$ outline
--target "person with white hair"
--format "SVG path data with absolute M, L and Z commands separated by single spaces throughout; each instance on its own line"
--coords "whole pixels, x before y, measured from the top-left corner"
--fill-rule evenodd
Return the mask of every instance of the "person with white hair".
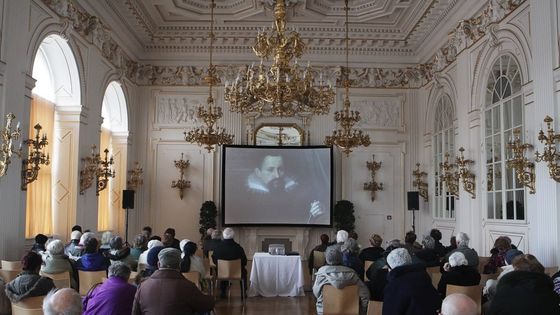
M 398 248 L 391 251 L 386 259 L 389 270 L 387 278 L 388 284 L 385 286 L 384 293 L 383 314 L 435 314 L 440 307 L 441 303 L 441 299 L 435 288 L 433 287 L 431 279 L 427 272 L 423 263 L 412 263 L 412 259 L 406 248 Z
M 77 291 L 73 289 L 67 288 L 63 288 L 58 290 L 52 290 L 48 293 L 43 301 L 42 307 L 44 315 L 78 315 L 82 314 L 82 303 L 81 298 Z
M 41 267 L 41 272 L 45 273 L 52 274 L 68 273 L 70 277 L 71 288 L 78 289 L 77 277 L 77 273 L 68 257 L 64 253 L 64 246 L 61 240 L 51 240 L 47 245 L 46 249 L 46 253 L 43 257 L 43 264 Z
M 435 249 L 436 243 L 433 237 L 428 235 L 424 237 L 423 242 L 422 240 L 423 247 L 420 251 L 416 252 L 416 257 L 423 262 L 424 262 L 427 267 L 435 267 L 440 265 L 440 258 L 437 253 Z
M 234 241 L 234 230 L 228 227 L 224 230 L 222 234 L 223 240 L 215 249 L 212 256 L 213 262 L 217 265 L 219 260 L 235 260 L 240 259 L 242 268 L 242 277 L 245 284 L 245 288 L 247 288 L 247 270 L 246 272 L 247 258 L 244 249 L 240 245 Z M 226 292 L 228 285 L 228 281 L 221 281 L 221 297 L 224 298 L 226 297 Z
M 131 272 L 129 265 L 121 261 L 116 261 L 109 266 L 108 271 L 108 279 L 88 292 L 83 301 L 84 315 L 107 314 L 131 314 L 136 291 L 136 287 L 128 282 Z
M 443 300 L 442 304 L 441 311 L 438 315 L 478 315 L 478 307 L 475 301 L 466 295 L 461 293 L 455 293 L 449 295 Z
M 110 231 L 107 231 L 103 232 L 100 240 L 100 244 L 99 251 L 101 252 L 105 252 L 110 250 L 111 249 L 110 242 L 112 238 L 113 240 L 114 234 Z
M 336 243 L 341 244 L 345 242 L 349 238 L 349 234 L 347 231 L 343 230 L 338 230 L 336 236 Z
M 454 252 L 449 258 L 449 262 L 444 265 L 444 271 L 442 274 L 438 287 L 438 291 L 441 297 L 445 299 L 446 293 L 446 288 L 448 284 L 462 286 L 466 286 L 479 285 L 481 277 L 477 269 L 472 268 L 468 266 L 468 262 L 463 253 L 461 252 Z
M 155 247 L 163 247 L 163 243 L 161 241 L 157 240 L 150 240 L 147 244 L 147 250 L 141 253 L 138 259 L 138 265 L 147 265 L 148 263 L 147 259 L 149 250 Z
M 479 261 L 478 254 L 475 249 L 469 248 L 469 243 L 470 239 L 466 233 L 460 231 L 456 237 L 457 248 L 448 253 L 444 258 L 443 263 L 448 262 L 450 255 L 456 252 L 460 252 L 463 253 L 468 263 L 468 266 L 472 268 L 478 269 Z
M 317 299 L 316 304 L 317 315 L 323 315 L 323 294 L 322 290 L 325 285 L 330 285 L 338 289 L 341 289 L 347 286 L 354 285 L 358 285 L 358 292 L 360 299 L 360 314 L 365 314 L 369 298 L 369 291 L 363 282 L 359 278 L 358 274 L 352 269 L 343 265 L 343 255 L 339 247 L 333 246 L 328 246 L 325 252 L 325 258 L 327 265 L 322 266 L 316 273 L 315 283 L 313 285 L 313 293 Z
M 138 287 L 135 297 L 131 314 L 136 315 L 182 314 L 188 314 L 208 312 L 213 309 L 215 302 L 213 297 L 204 294 L 190 281 L 183 277 L 180 272 L 181 252 L 174 248 L 164 248 L 158 254 L 158 269 Z

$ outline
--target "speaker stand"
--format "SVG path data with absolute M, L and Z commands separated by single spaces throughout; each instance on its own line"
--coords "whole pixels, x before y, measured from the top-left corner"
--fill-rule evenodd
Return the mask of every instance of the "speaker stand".
M 413 209 L 412 210 L 412 230 L 414 234 L 415 232 L 415 211 L 417 210 Z
M 128 245 L 128 218 L 129 208 L 126 208 L 125 226 L 125 241 Z

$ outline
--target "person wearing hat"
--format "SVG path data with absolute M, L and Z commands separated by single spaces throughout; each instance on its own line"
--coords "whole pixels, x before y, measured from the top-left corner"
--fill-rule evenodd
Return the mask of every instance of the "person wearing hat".
M 150 250 L 151 249 L 155 247 L 163 247 L 163 243 L 161 241 L 157 240 L 150 240 L 147 244 L 147 250 L 141 253 L 138 259 L 138 265 L 146 265 L 148 264 L 147 260 L 148 254 Z
M 71 257 L 75 256 L 79 256 L 75 249 L 79 244 L 80 239 L 82 235 L 81 231 L 75 230 L 71 232 L 71 239 L 69 243 L 65 246 L 64 251 L 65 255 Z
M 512 265 L 514 258 L 523 255 L 523 252 L 517 249 L 511 249 L 506 252 L 504 260 L 506 265 L 502 267 L 502 271 L 498 276 L 496 280 L 492 279 L 488 279 L 483 289 L 483 294 L 488 301 L 492 300 L 496 292 L 496 290 L 499 280 L 508 273 L 515 270 L 513 265 Z M 490 307 L 487 304 L 485 307 L 486 308 Z
M 137 290 L 134 300 L 132 314 L 136 315 L 167 314 L 190 314 L 208 312 L 214 308 L 215 301 L 213 297 L 204 294 L 190 281 L 183 277 L 180 272 L 181 252 L 174 248 L 165 248 L 158 253 L 158 269 L 147 279 L 140 284 Z
M 36 253 L 41 254 L 46 251 L 46 242 L 48 241 L 48 237 L 46 235 L 42 234 L 37 234 L 35 237 L 35 243 L 30 250 Z
M 164 247 L 162 246 L 154 246 L 148 251 L 147 260 L 147 264 L 144 270 L 140 271 L 136 277 L 134 282 L 138 285 L 153 274 L 158 268 L 158 255 L 160 251 L 164 249 Z

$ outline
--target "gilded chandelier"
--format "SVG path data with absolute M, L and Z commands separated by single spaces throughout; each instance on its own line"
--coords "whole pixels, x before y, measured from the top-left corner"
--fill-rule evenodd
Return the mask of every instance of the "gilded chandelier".
M 547 125 L 547 129 L 546 136 L 542 129 L 539 131 L 538 140 L 545 145 L 542 155 L 537 151 L 535 154 L 537 163 L 542 161 L 546 162 L 549 169 L 549 177 L 556 181 L 560 183 L 560 155 L 557 151 L 557 143 L 560 139 L 560 134 L 556 134 L 552 126 L 553 120 L 550 116 L 546 116 L 544 121 Z
M 230 103 L 230 111 L 244 113 L 262 113 L 268 115 L 284 117 L 291 117 L 300 113 L 327 114 L 335 98 L 335 92 L 329 83 L 325 82 L 320 74 L 317 87 L 315 84 L 315 73 L 309 64 L 304 68 L 299 66 L 298 61 L 303 55 L 305 46 L 299 33 L 295 31 L 286 31 L 286 9 L 284 0 L 277 0 L 274 10 L 275 22 L 269 35 L 265 30 L 258 33 L 253 50 L 260 59 L 260 65 L 256 67 L 252 66 L 248 68 L 246 72 L 239 75 L 231 85 L 226 82 L 225 93 L 225 100 Z M 272 65 L 268 66 L 263 63 L 273 57 Z
M 516 128 L 513 132 L 515 138 L 508 143 L 507 148 L 511 150 L 512 154 L 512 158 L 508 160 L 506 164 L 508 168 L 514 168 L 518 182 L 529 188 L 529 193 L 534 195 L 535 191 L 535 167 L 534 163 L 529 161 L 525 156 L 525 151 L 534 148 L 531 144 L 526 143 L 522 143 L 520 135 L 522 130 Z
M 216 69 L 213 63 L 213 44 L 215 36 L 213 32 L 214 14 L 214 9 L 215 5 L 214 0 L 211 1 L 211 14 L 210 43 L 209 51 L 210 59 L 207 76 L 204 78 L 209 87 L 209 95 L 207 99 L 207 110 L 202 106 L 198 107 L 197 117 L 204 122 L 203 126 L 198 127 L 192 130 L 184 132 L 185 141 L 198 144 L 208 150 L 209 154 L 214 149 L 215 145 L 231 144 L 233 141 L 233 135 L 226 133 L 225 128 L 216 127 L 216 122 L 223 116 L 221 107 L 216 106 L 212 94 L 213 87 L 218 81 L 216 74 Z
M 349 74 L 349 38 L 348 31 L 349 27 L 348 20 L 348 0 L 345 0 L 346 28 L 346 33 L 345 37 L 346 45 L 346 67 L 344 70 L 344 83 L 345 93 L 344 106 L 343 110 L 335 112 L 334 120 L 342 129 L 334 130 L 332 136 L 327 136 L 325 140 L 325 144 L 330 146 L 335 145 L 341 149 L 347 156 L 352 152 L 352 149 L 362 146 L 366 147 L 370 145 L 371 143 L 369 136 L 363 133 L 362 130 L 353 129 L 354 125 L 358 123 L 361 119 L 359 111 L 350 111 L 349 89 L 350 85 Z

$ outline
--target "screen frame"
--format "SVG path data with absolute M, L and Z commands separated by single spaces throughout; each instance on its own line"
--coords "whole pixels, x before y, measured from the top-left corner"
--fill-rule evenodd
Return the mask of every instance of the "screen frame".
M 221 166 L 220 183 L 221 190 L 220 194 L 221 208 L 221 224 L 225 227 L 234 226 L 241 227 L 245 226 L 250 227 L 262 226 L 273 227 L 315 227 L 332 228 L 334 225 L 333 219 L 334 207 L 334 179 L 335 175 L 334 173 L 333 146 L 281 146 L 231 145 L 225 145 L 222 147 Z M 257 149 L 288 150 L 298 150 L 321 149 L 329 149 L 330 167 L 330 207 L 328 207 L 329 215 L 329 224 L 302 224 L 280 223 L 232 223 L 226 224 L 225 219 L 226 208 L 225 191 L 225 180 L 224 180 L 226 169 L 226 156 L 228 148 Z

